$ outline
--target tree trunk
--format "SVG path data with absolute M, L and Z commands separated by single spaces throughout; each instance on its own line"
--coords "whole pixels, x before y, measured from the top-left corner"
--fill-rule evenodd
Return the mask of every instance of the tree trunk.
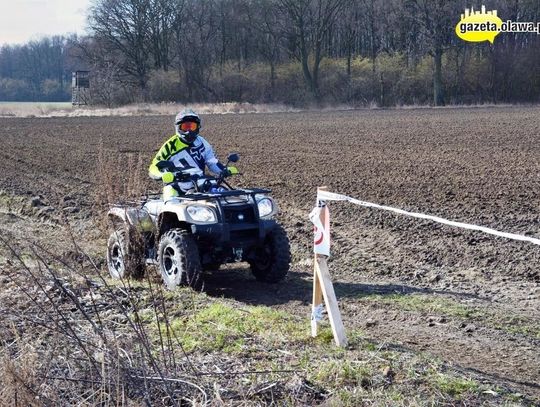
M 321 97 L 319 90 L 319 73 L 320 65 L 322 58 L 322 38 L 316 42 L 315 47 L 315 52 L 312 71 L 312 92 L 315 99 L 317 103 L 320 103 Z
M 352 39 L 349 39 L 348 45 L 347 48 L 347 75 L 349 78 L 350 80 L 351 74 L 351 69 L 352 51 Z
M 317 93 L 315 84 L 309 68 L 308 61 L 306 55 L 306 58 L 302 58 L 302 67 L 304 78 L 308 87 L 308 88 L 312 94 L 315 98 Z
M 316 86 L 314 82 L 314 79 L 310 71 L 308 58 L 309 54 L 306 46 L 305 39 L 303 31 L 300 38 L 301 44 L 301 62 L 303 74 L 304 78 L 309 89 L 312 95 L 316 97 Z
M 380 101 L 379 102 L 380 107 L 385 107 L 386 103 L 385 96 L 384 79 L 383 72 L 380 72 L 379 81 L 379 93 L 380 91 L 379 97 Z
M 320 95 L 318 83 L 319 73 L 320 62 L 314 62 L 312 78 L 312 92 L 316 102 L 320 104 L 321 97 Z
M 440 106 L 444 105 L 444 98 L 442 84 L 442 53 L 443 55 L 442 48 L 436 45 L 434 55 L 434 69 L 433 84 L 434 106 Z
M 270 63 L 270 78 L 271 94 L 271 98 L 272 102 L 274 98 L 275 86 L 276 77 L 275 70 L 275 64 L 272 60 Z
M 189 102 L 193 102 L 193 87 L 191 83 L 189 69 L 185 64 L 184 71 L 184 80 L 185 86 L 187 90 L 187 101 Z

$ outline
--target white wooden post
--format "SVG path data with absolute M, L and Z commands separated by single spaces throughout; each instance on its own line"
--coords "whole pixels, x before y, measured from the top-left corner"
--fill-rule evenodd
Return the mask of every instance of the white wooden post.
M 318 333 L 318 326 L 319 320 L 315 317 L 319 314 L 324 300 L 331 325 L 335 342 L 337 346 L 345 347 L 347 343 L 345 332 L 333 286 L 327 263 L 327 256 L 319 254 L 314 254 L 314 273 L 312 315 L 312 336 L 315 337 Z M 328 239 L 330 238 L 329 217 L 329 210 L 325 203 L 317 199 L 317 205 L 322 207 L 320 215 L 320 221 L 324 228 L 322 232 L 328 234 Z M 327 190 L 327 187 L 319 187 L 318 190 Z

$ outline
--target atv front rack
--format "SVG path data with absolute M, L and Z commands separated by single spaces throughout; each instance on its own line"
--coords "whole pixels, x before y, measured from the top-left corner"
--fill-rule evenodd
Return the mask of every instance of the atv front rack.
M 271 193 L 271 190 L 267 189 L 253 188 L 255 189 L 239 189 L 227 191 L 223 191 L 216 193 L 191 193 L 178 197 L 184 200 L 192 200 L 192 201 L 213 199 L 227 197 L 249 195 L 253 196 L 257 194 L 266 194 Z

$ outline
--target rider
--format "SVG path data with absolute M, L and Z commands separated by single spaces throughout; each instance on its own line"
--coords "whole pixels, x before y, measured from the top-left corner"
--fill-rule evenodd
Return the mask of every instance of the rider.
M 182 111 L 176 116 L 175 123 L 176 134 L 167 140 L 160 149 L 154 158 L 149 168 L 149 176 L 154 179 L 160 179 L 166 184 L 163 191 L 164 198 L 165 200 L 186 192 L 194 186 L 191 182 L 182 182 L 175 184 L 175 179 L 174 174 L 166 170 L 162 172 L 157 165 L 161 161 L 169 161 L 175 166 L 186 170 L 191 169 L 189 174 L 196 174 L 203 177 L 206 165 L 211 172 L 218 176 L 227 176 L 238 173 L 238 170 L 232 166 L 226 167 L 218 161 L 214 154 L 212 147 L 203 137 L 198 134 L 202 126 L 200 116 L 191 109 L 187 109 Z

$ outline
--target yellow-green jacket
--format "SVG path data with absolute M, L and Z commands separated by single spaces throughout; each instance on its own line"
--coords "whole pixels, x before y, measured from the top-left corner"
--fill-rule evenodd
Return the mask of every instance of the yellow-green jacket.
M 201 177 L 204 174 L 206 165 L 211 172 L 217 175 L 225 168 L 218 160 L 215 155 L 211 146 L 200 134 L 191 146 L 183 142 L 178 135 L 175 134 L 166 141 L 157 153 L 152 162 L 149 168 L 149 176 L 154 179 L 161 179 L 163 173 L 157 168 L 156 164 L 161 161 L 171 161 L 176 167 L 185 168 L 199 168 Z

